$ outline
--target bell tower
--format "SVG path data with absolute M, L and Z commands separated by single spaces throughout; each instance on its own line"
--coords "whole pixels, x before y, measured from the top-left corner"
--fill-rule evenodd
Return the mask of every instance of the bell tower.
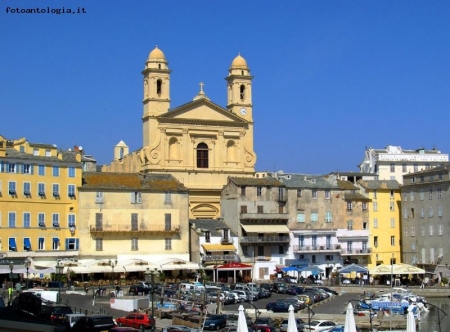
M 143 118 L 142 116 L 143 126 L 143 146 L 148 146 L 150 141 L 150 132 L 152 128 L 151 121 L 153 118 L 169 111 L 170 105 L 170 71 L 168 67 L 168 63 L 163 52 L 156 46 L 150 53 L 145 64 L 145 68 L 142 72 L 144 79 Z
M 229 74 L 226 78 L 227 82 L 227 108 L 232 112 L 250 122 L 253 122 L 252 113 L 252 82 L 253 76 L 250 75 L 250 70 L 245 59 L 240 54 L 233 60 L 229 70 Z

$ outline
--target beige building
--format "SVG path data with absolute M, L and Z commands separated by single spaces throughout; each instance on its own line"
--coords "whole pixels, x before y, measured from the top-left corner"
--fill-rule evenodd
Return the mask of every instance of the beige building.
M 112 272 L 110 266 L 112 261 L 117 266 L 116 270 L 122 274 L 133 271 L 145 271 L 145 267 L 152 266 L 165 270 L 183 270 L 198 269 L 198 264 L 189 264 L 189 247 L 188 190 L 170 174 L 121 173 L 87 172 L 83 174 L 83 183 L 79 190 L 79 220 L 80 247 L 79 258 L 82 266 L 73 270 L 82 273 L 84 267 L 89 267 L 86 271 L 97 272 Z M 101 266 L 106 262 L 106 268 L 92 268 L 92 263 Z M 174 262 L 178 262 L 179 266 L 172 266 Z
M 166 57 L 160 49 L 156 48 L 150 52 L 142 73 L 144 89 L 142 122 L 143 147 L 130 153 L 128 146 L 122 141 L 114 148 L 114 161 L 109 165 L 103 167 L 103 171 L 112 172 L 123 172 L 170 173 L 189 189 L 189 212 L 191 218 L 216 218 L 220 216 L 220 193 L 229 176 L 252 177 L 255 171 L 256 156 L 253 144 L 253 124 L 252 77 L 246 61 L 240 54 L 232 61 L 226 80 L 227 104 L 225 108 L 209 100 L 203 89 L 203 83 L 200 83 L 200 90 L 193 100 L 171 109 L 170 72 Z

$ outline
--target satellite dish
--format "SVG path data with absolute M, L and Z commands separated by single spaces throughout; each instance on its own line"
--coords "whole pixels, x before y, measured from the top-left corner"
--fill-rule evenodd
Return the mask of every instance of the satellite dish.
M 79 146 L 79 150 L 82 151 L 83 149 L 83 147 L 81 146 Z

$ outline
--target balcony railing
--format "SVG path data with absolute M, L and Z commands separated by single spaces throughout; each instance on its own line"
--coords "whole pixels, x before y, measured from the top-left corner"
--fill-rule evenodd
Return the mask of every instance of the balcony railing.
M 239 260 L 239 256 L 235 254 L 229 254 L 225 255 L 207 255 L 203 256 L 203 261 L 206 262 L 211 262 L 228 261 L 232 261 L 234 262 Z
M 257 236 L 245 236 L 240 238 L 240 243 L 243 244 L 264 243 L 287 243 L 291 242 L 289 236 L 282 236 L 284 237 L 276 236 L 265 236 L 261 237 Z
M 293 250 L 297 252 L 332 252 L 341 251 L 342 249 L 341 245 L 337 244 L 334 245 L 328 245 L 330 246 L 322 245 L 318 246 L 308 245 L 304 246 L 296 245 L 293 246 Z
M 141 225 L 137 228 L 129 224 L 128 225 L 118 224 L 109 225 L 104 223 L 101 227 L 96 227 L 92 225 L 90 227 L 90 233 L 120 233 L 118 232 L 126 233 L 176 233 L 180 232 L 180 225 L 173 225 L 170 227 L 165 227 L 165 225 Z
M 289 216 L 287 213 L 249 213 L 245 212 L 240 214 L 240 219 L 259 220 L 288 220 Z
M 370 248 L 364 248 L 366 249 L 358 248 L 353 248 L 351 249 L 342 249 L 341 251 L 341 255 L 368 255 L 372 253 L 372 249 Z
M 233 241 L 231 237 L 222 237 L 221 240 L 221 244 L 229 244 L 233 243 Z

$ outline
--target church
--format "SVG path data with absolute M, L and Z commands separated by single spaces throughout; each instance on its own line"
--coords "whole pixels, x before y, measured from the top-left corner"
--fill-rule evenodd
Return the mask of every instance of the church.
M 121 140 L 114 148 L 114 160 L 108 165 L 102 167 L 102 172 L 125 172 L 170 173 L 189 189 L 189 215 L 191 219 L 214 219 L 220 217 L 220 199 L 221 191 L 229 176 L 236 177 L 253 177 L 255 173 L 256 155 L 254 151 L 253 136 L 252 77 L 246 61 L 240 54 L 232 60 L 226 80 L 227 104 L 225 108 L 213 102 L 206 96 L 201 82 L 199 92 L 193 99 L 179 106 L 171 107 L 170 100 L 170 70 L 164 53 L 157 46 L 149 54 L 142 72 L 144 93 L 143 98 L 142 129 L 143 147 L 130 153 L 128 146 Z

